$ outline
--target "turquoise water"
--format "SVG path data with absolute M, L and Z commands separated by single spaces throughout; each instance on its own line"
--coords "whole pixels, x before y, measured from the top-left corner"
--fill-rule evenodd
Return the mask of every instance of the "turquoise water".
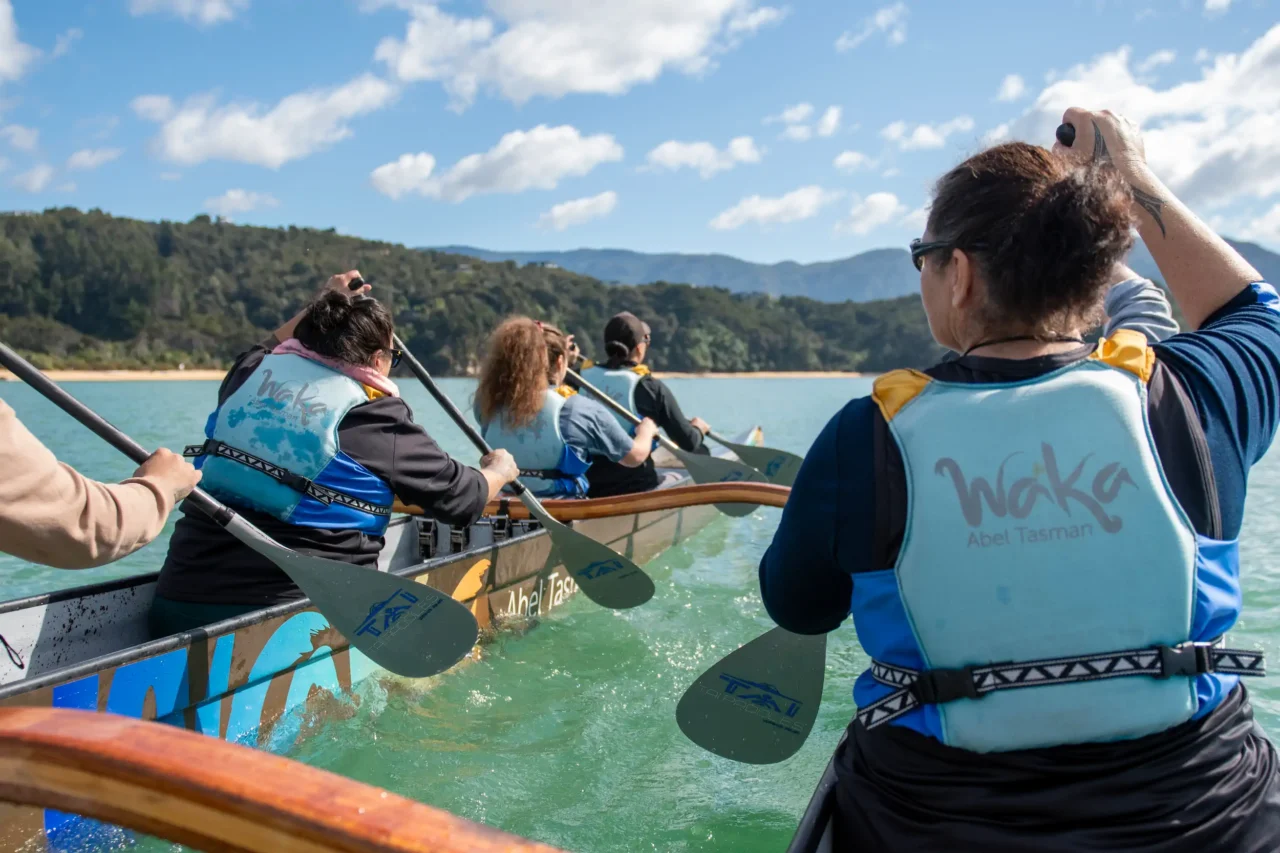
M 852 713 L 849 685 L 866 662 L 849 626 L 831 635 L 823 710 L 805 748 L 785 763 L 759 767 L 740 765 L 706 754 L 685 740 L 674 722 L 674 707 L 686 685 L 716 659 L 771 627 L 761 608 L 755 568 L 775 529 L 780 511 L 762 508 L 743 520 L 718 519 L 696 536 L 646 566 L 659 589 L 651 603 L 631 611 L 607 612 L 581 597 L 549 614 L 533 632 L 504 634 L 477 662 L 425 683 L 387 679 L 364 685 L 359 709 L 352 718 L 327 724 L 287 754 L 301 761 L 388 789 L 463 816 L 573 851 L 779 851 L 784 849 L 831 750 Z M 670 381 L 688 415 L 701 415 L 725 435 L 762 423 L 768 444 L 803 453 L 823 425 L 849 398 L 869 392 L 870 380 L 706 379 Z M 1244 535 L 1245 612 L 1231 639 L 1280 660 L 1280 555 L 1273 546 L 1280 537 L 1280 454 L 1273 453 L 1253 469 Z M 216 389 L 215 382 L 68 383 L 68 389 L 145 445 L 177 448 L 199 436 Z M 134 466 L 22 385 L 0 384 L 0 395 L 63 461 L 106 481 L 128 476 Z M 112 567 L 80 573 L 40 569 L 0 555 L 0 576 L 7 598 L 157 569 L 164 554 L 162 541 Z M 415 415 L 448 451 L 471 461 L 467 441 L 421 390 L 402 382 Z M 1261 720 L 1273 737 L 1280 729 L 1280 679 L 1251 691 Z M 460 405 L 467 400 L 474 383 L 451 379 L 442 384 Z

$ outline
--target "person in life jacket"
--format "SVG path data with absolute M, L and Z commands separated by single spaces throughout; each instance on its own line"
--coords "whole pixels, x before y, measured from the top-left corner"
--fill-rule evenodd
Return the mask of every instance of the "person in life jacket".
M 539 497 L 586 497 L 588 472 L 593 458 L 604 458 L 626 468 L 636 468 L 648 459 L 658 426 L 647 418 L 632 437 L 603 405 L 562 385 L 567 370 L 568 342 L 559 328 L 524 317 L 511 317 L 492 333 L 481 369 L 474 410 L 485 440 L 492 446 L 511 451 L 519 468 L 521 482 Z
M 604 364 L 595 364 L 580 371 L 583 378 L 639 417 L 653 419 L 672 441 L 687 452 L 709 453 L 703 438 L 712 428 L 700 418 L 686 419 L 670 389 L 650 374 L 649 368 L 643 364 L 651 341 L 651 328 L 630 312 L 622 312 L 609 319 L 604 331 L 604 342 L 607 360 Z M 595 459 L 588 475 L 591 498 L 647 491 L 657 488 L 662 482 L 651 459 L 638 469 L 626 469 L 606 459 Z M 631 422 L 615 415 L 619 423 L 630 432 L 633 427 Z
M 794 633 L 817 634 L 836 629 L 849 615 L 872 662 L 852 686 L 857 713 L 836 756 L 836 850 L 1255 851 L 1280 849 L 1280 780 L 1276 752 L 1253 717 L 1246 684 L 1265 673 L 1262 653 L 1223 639 L 1241 614 L 1240 534 L 1249 469 L 1269 449 L 1280 417 L 1280 297 L 1241 256 L 1178 200 L 1146 164 L 1137 126 L 1110 113 L 1070 109 L 1062 119 L 1077 130 L 1072 148 L 1005 143 L 972 156 L 938 180 L 923 237 L 910 246 L 930 330 L 939 344 L 962 355 L 929 368 L 888 372 L 829 421 L 806 457 L 759 573 L 763 602 L 777 624 Z M 1150 345 L 1142 332 L 1120 328 L 1094 346 L 1084 344 L 1136 226 L 1191 330 Z
M 374 568 L 382 548 L 394 498 L 423 508 L 430 516 L 455 527 L 471 524 L 480 517 L 487 502 L 518 475 L 512 457 L 503 450 L 484 457 L 479 471 L 450 458 L 417 423 L 388 375 L 400 356 L 393 344 L 394 328 L 389 312 L 368 294 L 368 284 L 353 293 L 348 287 L 360 274 L 354 271 L 332 277 L 320 296 L 267 340 L 239 357 L 220 387 L 217 407 L 207 420 L 204 442 L 186 449 L 202 472 L 202 486 L 286 547 L 304 553 Z M 281 570 L 240 543 L 200 512 L 192 510 L 176 523 L 150 615 L 152 634 L 162 636 L 304 596 Z

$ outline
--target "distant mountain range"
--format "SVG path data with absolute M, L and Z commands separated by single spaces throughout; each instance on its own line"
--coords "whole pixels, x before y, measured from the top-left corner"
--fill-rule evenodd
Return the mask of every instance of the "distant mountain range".
M 640 284 L 660 281 L 722 287 L 738 293 L 766 293 L 776 296 L 801 296 L 828 302 L 863 302 L 917 293 L 920 278 L 903 249 L 877 249 L 839 260 L 804 264 L 789 261 L 773 264 L 759 264 L 720 254 L 650 254 L 618 249 L 583 249 L 559 252 L 504 252 L 457 245 L 440 247 L 435 250 L 496 262 L 510 260 L 522 264 L 550 264 L 611 283 Z M 1269 282 L 1280 282 L 1280 255 L 1252 243 L 1228 240 Z M 1141 275 L 1159 280 L 1163 279 L 1145 246 L 1139 242 L 1128 262 Z

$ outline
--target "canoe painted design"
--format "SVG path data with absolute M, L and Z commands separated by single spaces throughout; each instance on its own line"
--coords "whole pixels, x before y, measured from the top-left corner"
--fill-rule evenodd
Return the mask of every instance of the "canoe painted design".
M 161 640 L 149 641 L 146 619 L 157 581 L 154 573 L 0 604 L 0 634 L 11 651 L 0 655 L 0 706 L 32 706 L 92 710 L 151 720 L 277 752 L 289 750 L 319 720 L 352 715 L 360 699 L 356 686 L 372 676 L 392 677 L 355 649 L 305 600 L 266 609 Z M 434 587 L 471 606 L 484 636 L 513 623 L 523 623 L 557 607 L 576 594 L 577 586 L 561 565 L 547 567 L 551 540 L 535 521 L 490 516 L 463 530 L 417 517 L 399 516 L 389 526 L 379 568 Z M 713 506 L 705 505 L 575 521 L 574 528 L 642 564 L 696 532 L 718 516 Z M 17 809 L 0 804 L 0 852 L 21 850 L 43 830 L 53 849 L 76 849 L 93 822 L 51 810 Z M 759 443 L 762 434 L 756 428 L 737 441 Z

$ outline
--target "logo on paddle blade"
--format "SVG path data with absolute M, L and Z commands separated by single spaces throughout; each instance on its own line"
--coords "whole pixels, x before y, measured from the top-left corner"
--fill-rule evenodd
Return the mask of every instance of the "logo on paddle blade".
M 619 560 L 615 558 L 593 562 L 576 573 L 588 580 L 597 579 L 605 575 L 624 569 L 624 564 Z
M 745 480 L 745 474 L 739 470 L 735 470 L 720 478 L 719 482 L 733 482 Z
M 393 625 L 407 611 L 418 602 L 419 598 L 403 589 L 398 589 L 393 595 L 384 601 L 375 602 L 370 608 L 369 614 L 356 631 L 357 636 L 367 634 L 377 637 Z
M 725 693 L 737 699 L 789 718 L 795 717 L 802 704 L 801 702 L 783 694 L 775 686 L 765 683 L 758 683 L 721 673 L 720 678 L 726 681 Z
M 765 469 L 764 473 L 771 477 L 777 474 L 787 460 L 787 456 L 779 455 L 770 460 Z

